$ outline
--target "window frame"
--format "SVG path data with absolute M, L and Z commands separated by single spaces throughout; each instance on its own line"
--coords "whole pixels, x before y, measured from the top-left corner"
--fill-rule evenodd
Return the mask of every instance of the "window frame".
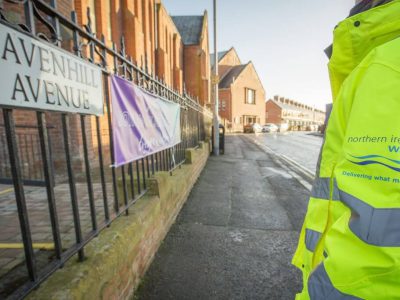
M 256 90 L 254 89 L 249 88 L 245 88 L 245 104 L 256 105 Z M 253 97 L 253 102 L 249 102 L 249 92 L 252 91 Z

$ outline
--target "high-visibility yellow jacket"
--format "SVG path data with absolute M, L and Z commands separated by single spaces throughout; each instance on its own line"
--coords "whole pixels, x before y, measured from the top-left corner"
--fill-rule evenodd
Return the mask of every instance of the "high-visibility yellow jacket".
M 327 128 L 316 177 L 309 202 L 307 214 L 300 237 L 298 248 L 292 262 L 303 271 L 303 292 L 297 295 L 297 299 L 400 299 L 400 0 L 395 0 L 389 3 L 350 17 L 339 23 L 334 32 L 333 55 L 329 63 L 329 68 L 334 99 L 332 112 Z

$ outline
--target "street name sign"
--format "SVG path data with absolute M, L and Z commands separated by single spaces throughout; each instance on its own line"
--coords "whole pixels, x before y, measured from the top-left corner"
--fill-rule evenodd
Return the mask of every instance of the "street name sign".
M 25 108 L 39 110 L 45 110 L 96 115 L 103 115 L 103 101 L 102 72 L 100 68 L 60 48 L 27 35 L 0 23 L 0 106 Z

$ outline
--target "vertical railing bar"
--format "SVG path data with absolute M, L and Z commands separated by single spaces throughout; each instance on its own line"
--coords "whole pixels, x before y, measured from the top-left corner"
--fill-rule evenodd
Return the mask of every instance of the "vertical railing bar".
M 107 190 L 105 176 L 104 169 L 103 152 L 102 147 L 101 126 L 99 116 L 96 116 L 96 129 L 97 133 L 98 149 L 99 160 L 100 174 L 103 198 L 103 204 L 104 208 L 105 220 L 107 222 L 110 220 L 108 202 Z
M 107 187 L 104 169 L 103 149 L 102 142 L 102 129 L 99 116 L 96 116 L 96 129 L 97 133 L 98 151 L 99 159 L 100 173 L 102 189 L 103 199 L 104 212 L 105 220 L 108 223 L 110 219 L 109 208 L 108 202 Z M 107 55 L 106 50 L 104 47 L 101 49 L 103 57 L 102 65 L 105 70 L 107 67 Z M 105 44 L 105 38 L 103 34 L 101 37 L 101 41 Z M 102 75 L 103 77 L 103 81 L 107 81 L 106 76 Z M 104 110 L 104 98 L 102 104 Z
M 126 182 L 125 165 L 121 166 L 122 180 L 123 194 L 124 198 L 125 212 L 126 215 L 129 215 L 129 209 L 127 208 L 128 204 L 128 196 Z
M 63 132 L 65 153 L 66 155 L 67 169 L 69 181 L 70 190 L 72 207 L 74 224 L 75 233 L 76 239 L 76 243 L 79 244 L 83 241 L 80 220 L 78 201 L 77 197 L 76 184 L 75 177 L 72 165 L 72 161 L 69 144 L 69 130 L 68 132 L 69 124 L 69 118 L 67 114 L 62 114 L 62 128 Z M 73 41 L 74 51 L 76 55 L 80 57 L 81 53 L 79 51 L 79 35 L 77 31 L 73 29 Z M 79 261 L 83 261 L 85 259 L 83 247 L 78 253 L 78 257 Z M 74 24 L 77 24 L 77 16 L 74 10 L 71 14 L 71 19 Z
M 93 188 L 93 183 L 91 171 L 91 166 L 89 156 L 88 142 L 86 130 L 86 115 L 80 115 L 81 126 L 82 140 L 83 144 L 84 156 L 85 169 L 88 193 L 89 205 L 91 218 L 92 228 L 93 232 L 97 230 L 97 222 L 95 202 Z M 93 41 L 89 41 L 89 56 L 91 62 L 95 64 L 94 52 L 95 54 L 95 46 Z M 87 12 L 90 16 L 90 11 L 89 7 Z M 76 39 L 75 44 L 79 43 Z
M 138 194 L 142 193 L 141 192 L 141 188 L 140 175 L 139 165 L 138 162 L 139 162 L 137 159 L 136 163 L 136 167 L 137 179 L 138 190 Z
M 164 162 L 164 171 L 168 171 L 168 161 L 167 150 L 163 150 Z
M 105 99 L 107 110 L 108 125 L 109 131 L 110 151 L 111 159 L 111 166 L 113 186 L 114 200 L 114 210 L 118 215 L 119 211 L 119 202 L 118 189 L 116 175 L 116 168 L 114 167 L 115 161 L 114 146 L 113 133 L 111 113 L 111 104 L 110 93 L 109 88 L 108 77 L 105 72 L 103 76 L 104 87 L 104 91 Z M 116 58 L 117 57 L 113 56 L 114 64 L 114 72 L 116 72 Z M 115 45 L 113 42 L 113 49 L 115 52 Z M 103 50 L 103 55 L 105 52 Z
M 152 154 L 151 157 L 152 173 L 153 176 L 155 173 L 155 167 L 154 162 L 155 164 L 154 159 L 154 154 Z
M 127 65 L 126 61 L 127 59 L 126 55 L 125 42 L 124 36 L 122 36 L 121 39 L 121 54 L 123 57 L 122 65 L 123 67 L 123 75 L 126 80 L 129 80 L 129 78 L 127 78 Z M 127 207 L 128 203 L 128 198 L 125 171 L 125 166 L 123 166 L 121 167 L 122 177 L 122 181 L 124 198 L 124 202 L 126 207 Z M 126 208 L 125 213 L 126 213 L 127 216 L 129 214 L 129 210 Z
M 36 161 L 40 159 L 40 153 L 39 151 L 40 147 L 38 141 L 38 137 L 36 134 L 32 134 L 31 137 L 32 137 L 32 141 L 30 145 L 31 150 L 33 154 L 33 160 L 31 161 Z M 36 170 L 37 170 L 35 173 L 35 170 L 31 165 L 31 172 L 32 176 L 31 178 L 39 179 L 43 179 L 43 174 L 42 172 L 43 168 L 39 167 Z
M 39 135 L 41 150 L 43 166 L 45 181 L 46 185 L 47 197 L 49 210 L 49 214 L 51 223 L 53 239 L 55 247 L 56 258 L 59 259 L 61 258 L 62 250 L 62 245 L 58 220 L 58 216 L 56 207 L 56 203 L 54 191 L 54 175 L 50 153 L 49 139 L 48 134 L 48 130 L 46 126 L 46 121 L 45 116 L 43 112 L 37 112 L 37 116 Z
M 52 157 L 50 153 L 51 153 L 50 143 L 49 140 L 49 136 L 47 132 L 47 141 L 49 149 L 49 157 L 50 165 L 49 165 L 51 169 L 52 163 Z M 44 173 L 44 168 L 40 168 L 40 177 L 38 178 L 43 179 L 45 178 Z M 36 148 L 40 148 L 40 135 L 39 138 L 36 142 L 37 146 Z M 40 157 L 40 152 L 39 155 Z M 43 167 L 43 162 L 42 165 Z
M 23 166 L 22 168 L 23 172 L 22 174 L 23 180 L 26 175 L 27 175 L 28 179 L 32 178 L 31 168 L 29 163 L 24 163 L 24 161 L 28 161 L 27 162 L 31 161 L 35 161 L 34 159 L 33 146 L 32 149 L 31 156 L 28 147 L 28 136 L 29 136 L 30 141 L 29 145 L 33 144 L 32 138 L 33 139 L 32 133 L 31 135 L 25 134 L 23 136 L 24 144 L 22 144 L 21 139 L 19 145 L 21 162 Z M 28 170 L 27 171 L 24 175 L 24 170 Z M 24 157 L 23 152 L 25 152 L 25 160 Z M 24 147 L 21 149 L 22 145 Z M 25 151 L 21 150 L 24 149 Z
M 145 169 L 144 160 L 142 157 L 141 161 L 142 169 L 142 176 L 143 186 L 143 190 L 146 190 L 146 174 Z
M 32 0 L 30 0 L 25 2 L 24 7 L 25 21 L 26 25 L 30 30 L 32 35 L 36 36 L 36 29 L 35 24 L 33 7 Z
M 163 151 L 158 152 L 160 153 L 160 171 L 164 171 L 164 158 Z
M 37 176 L 34 175 L 36 175 L 29 162 L 31 161 L 35 161 L 35 156 L 34 146 L 33 139 L 34 141 L 33 134 L 26 135 L 25 133 L 25 152 L 26 156 L 21 159 L 23 164 L 25 164 L 28 171 L 28 178 L 26 179 L 30 179 L 32 178 L 36 179 Z M 29 147 L 28 144 L 28 139 L 30 140 L 29 143 Z
M 170 161 L 169 166 L 169 170 L 173 169 L 174 165 L 172 164 L 174 164 L 174 160 L 172 156 L 175 151 L 175 146 L 171 148 L 169 148 L 169 157 Z
M 146 159 L 147 172 L 147 176 L 149 179 L 150 175 L 150 169 L 149 156 L 147 156 Z
M 84 156 L 85 169 L 88 193 L 90 211 L 92 224 L 92 228 L 94 231 L 97 230 L 97 227 L 96 212 L 94 200 L 93 185 L 91 173 L 91 168 L 90 164 L 88 147 L 86 129 L 86 121 L 85 123 L 86 116 L 84 115 L 80 115 L 81 126 L 82 140 L 83 144 Z
M 129 165 L 129 170 L 128 170 L 129 172 L 131 188 L 132 200 L 135 199 L 135 195 L 134 182 L 133 165 L 132 161 Z
M 60 35 L 60 29 L 59 20 L 55 14 L 53 17 L 53 24 L 55 28 L 56 34 L 57 35 L 56 38 L 57 39 L 56 42 L 57 46 L 61 46 Z M 50 0 L 50 6 L 52 6 L 56 11 L 57 9 L 57 0 Z
M 169 148 L 165 150 L 166 152 L 166 159 L 167 157 L 166 161 L 167 165 L 167 170 L 165 171 L 169 171 L 171 166 L 171 161 L 170 152 L 170 148 Z
M 62 114 L 62 128 L 63 132 L 64 144 L 69 182 L 71 200 L 73 215 L 74 224 L 76 239 L 76 243 L 79 244 L 83 241 L 82 236 L 80 221 L 78 201 L 76 187 L 76 183 L 73 169 L 69 143 L 70 143 L 69 138 L 69 119 L 67 114 Z M 79 250 L 78 255 L 79 261 L 84 261 L 84 252 L 83 248 Z
M 20 159 L 18 154 L 15 127 L 13 115 L 13 110 L 3 108 L 3 116 L 8 147 L 9 157 L 16 201 L 17 204 L 18 214 L 26 261 L 29 277 L 34 282 L 37 278 L 35 256 L 33 251 L 32 240 L 29 221 L 24 190 L 20 169 Z

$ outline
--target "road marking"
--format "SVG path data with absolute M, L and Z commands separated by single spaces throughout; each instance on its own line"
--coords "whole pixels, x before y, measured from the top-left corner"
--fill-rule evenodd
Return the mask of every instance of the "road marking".
M 251 139 L 252 141 L 266 152 L 271 154 L 278 158 L 278 159 L 283 161 L 299 172 L 307 177 L 312 181 L 313 181 L 315 177 L 314 176 L 312 171 L 286 156 L 278 153 L 274 151 L 274 150 L 262 143 L 252 138 Z M 278 164 L 284 169 L 309 191 L 311 191 L 312 187 L 313 186 L 301 177 L 295 172 L 294 172 L 288 168 L 283 164 L 281 162 L 277 161 Z
M 293 160 L 288 157 L 285 155 L 280 155 L 281 158 L 285 160 L 292 165 L 293 165 L 302 170 L 302 171 L 309 179 L 314 180 L 315 177 L 312 171 Z
M 0 195 L 6 194 L 11 192 L 15 189 L 11 188 L 8 188 L 10 189 L 6 189 L 2 191 L 0 191 Z
M 292 177 L 285 169 L 284 171 L 277 168 L 271 167 L 266 167 L 265 169 L 271 172 L 282 176 L 288 179 L 292 178 Z M 269 177 L 268 175 L 264 177 Z
M 303 185 L 307 190 L 311 191 L 312 189 L 312 185 L 304 180 L 294 172 L 292 171 L 288 171 L 293 177 L 297 179 L 299 183 Z
M 23 243 L 0 243 L 0 249 L 23 249 L 24 247 Z M 55 248 L 54 243 L 33 243 L 32 246 L 35 249 L 54 250 Z

